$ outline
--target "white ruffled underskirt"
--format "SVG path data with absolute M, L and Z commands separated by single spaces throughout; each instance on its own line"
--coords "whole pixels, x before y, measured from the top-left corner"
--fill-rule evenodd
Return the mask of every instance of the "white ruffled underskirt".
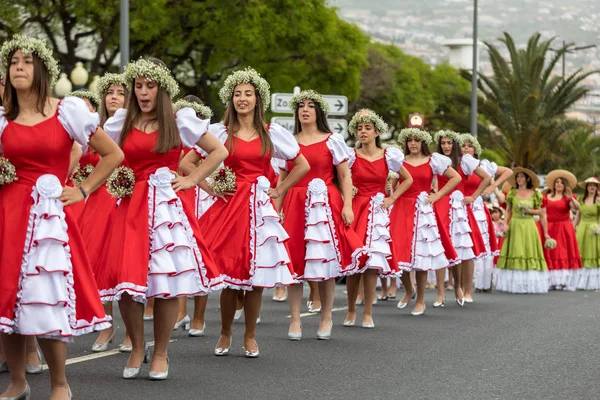
M 450 204 L 450 235 L 452 243 L 460 261 L 473 260 L 475 256 L 473 249 L 474 244 L 471 237 L 471 233 L 472 231 L 469 224 L 467 210 L 463 202 L 464 196 L 462 192 L 458 191 L 454 191 L 450 196 L 449 200 Z
M 500 252 L 500 248 L 494 252 L 491 251 L 489 229 L 488 220 L 487 215 L 485 211 L 485 205 L 481 196 L 479 196 L 471 205 L 474 216 L 479 228 L 480 232 L 482 236 L 486 251 L 487 254 L 484 254 L 484 256 L 499 256 Z
M 76 297 L 74 289 L 73 269 L 69 244 L 68 227 L 65 219 L 64 206 L 58 199 L 62 192 L 62 185 L 56 176 L 47 174 L 39 177 L 32 191 L 33 204 L 30 211 L 15 308 L 15 321 L 4 318 L 0 322 L 0 331 L 10 334 L 15 333 L 65 341 L 70 341 L 71 336 L 77 336 L 97 330 L 105 329 L 111 326 L 111 317 L 95 318 L 91 321 L 77 320 L 76 313 Z
M 581 269 L 564 269 L 560 270 L 548 270 L 549 274 L 548 287 L 559 287 L 563 290 L 571 291 L 575 291 L 579 280 Z
M 582 290 L 600 290 L 600 268 L 581 268 L 579 275 L 577 284 L 575 288 Z
M 490 256 L 484 256 L 486 257 L 481 257 L 475 260 L 474 265 L 474 271 L 475 289 L 486 290 L 491 289 L 492 285 L 492 277 L 494 269 L 494 258 Z
M 536 271 L 508 270 L 496 268 L 494 276 L 495 285 L 497 290 L 512 293 L 528 293 L 532 294 L 548 292 L 548 280 L 549 278 L 548 271 Z

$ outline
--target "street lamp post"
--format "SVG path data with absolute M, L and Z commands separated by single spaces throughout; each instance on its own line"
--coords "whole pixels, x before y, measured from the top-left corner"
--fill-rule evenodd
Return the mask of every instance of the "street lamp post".
M 128 0 L 120 0 L 120 68 L 122 73 L 125 67 L 129 61 L 129 7 Z
M 473 29 L 473 54 L 472 73 L 471 108 L 471 119 L 470 123 L 472 135 L 477 136 L 477 122 L 478 108 L 477 93 L 478 71 L 477 72 L 478 63 L 478 0 L 474 0 Z

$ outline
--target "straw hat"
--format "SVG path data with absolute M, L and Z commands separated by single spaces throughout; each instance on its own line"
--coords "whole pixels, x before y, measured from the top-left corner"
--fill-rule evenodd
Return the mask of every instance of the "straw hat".
M 590 177 L 584 181 L 578 183 L 578 186 L 583 189 L 586 189 L 587 184 L 596 184 L 599 188 L 600 186 L 600 181 L 598 178 L 594 177 Z
M 502 218 L 504 216 L 505 212 L 505 211 L 503 208 L 496 204 L 488 204 L 487 206 L 490 213 L 496 210 L 498 210 L 500 213 Z
M 568 186 L 573 190 L 577 185 L 577 180 L 574 174 L 568 171 L 559 169 L 560 170 L 554 170 L 548 173 L 546 177 L 546 185 L 551 191 L 554 187 L 554 185 L 557 178 L 562 178 L 566 181 Z
M 513 175 L 509 178 L 508 182 L 513 188 L 517 188 L 516 182 L 516 178 L 518 173 L 523 173 L 529 177 L 531 179 L 533 187 L 531 188 L 534 189 L 534 190 L 538 188 L 540 184 L 539 178 L 537 176 L 534 172 L 528 169 L 519 167 L 515 167 L 517 168 L 513 168 Z
M 512 186 L 510 182 L 507 180 L 508 181 L 504 182 L 501 188 L 501 190 L 503 193 L 507 193 L 511 190 Z

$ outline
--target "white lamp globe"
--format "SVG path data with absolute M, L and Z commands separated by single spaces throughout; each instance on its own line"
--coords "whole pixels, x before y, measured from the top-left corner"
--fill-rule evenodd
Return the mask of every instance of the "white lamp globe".
M 97 74 L 92 80 L 88 88 L 91 92 L 97 93 L 98 87 L 99 82 L 100 78 Z
M 70 92 L 72 91 L 72 84 L 67 77 L 66 73 L 61 73 L 59 78 L 55 85 L 54 90 L 57 96 L 61 98 L 65 96 Z
M 82 62 L 77 62 L 75 67 L 72 71 L 70 76 L 73 83 L 73 84 L 77 86 L 82 87 L 87 83 L 89 75 L 87 71 L 84 67 Z

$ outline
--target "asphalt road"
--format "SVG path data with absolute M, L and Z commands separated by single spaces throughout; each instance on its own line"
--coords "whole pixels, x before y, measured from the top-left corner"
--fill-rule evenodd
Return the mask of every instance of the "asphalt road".
M 69 347 L 68 377 L 75 399 L 260 399 L 532 399 L 600 399 L 600 349 L 598 342 L 600 327 L 600 292 L 552 292 L 546 295 L 511 295 L 499 293 L 475 295 L 476 302 L 461 308 L 450 300 L 444 309 L 433 309 L 434 291 L 427 291 L 427 312 L 422 318 L 410 316 L 411 307 L 398 311 L 395 301 L 379 302 L 374 311 L 376 330 L 342 326 L 346 310 L 335 311 L 333 336 L 331 341 L 316 341 L 318 316 L 303 317 L 304 340 L 297 342 L 287 341 L 288 304 L 272 302 L 270 290 L 265 293 L 257 339 L 261 353 L 259 359 L 246 359 L 243 355 L 243 319 L 236 322 L 232 350 L 229 356 L 217 358 L 212 354 L 220 331 L 218 295 L 211 295 L 207 311 L 207 337 L 191 338 L 183 331 L 174 332 L 170 350 L 170 373 L 168 381 L 156 382 L 147 380 L 148 365 L 144 366 L 140 378 L 127 382 L 120 377 L 128 355 L 110 351 L 95 359 L 88 359 L 96 334 L 78 338 Z M 40 375 L 28 377 L 35 399 L 47 399 L 49 391 L 49 376 L 47 371 Z M 346 307 L 344 286 L 337 286 L 336 308 Z M 123 323 L 117 315 L 116 324 L 120 331 L 113 348 L 123 336 Z M 146 339 L 152 341 L 152 322 L 146 322 Z M 0 374 L 0 387 L 5 388 L 9 381 L 8 374 Z M 356 322 L 361 321 L 361 308 Z M 190 299 L 189 310 L 194 306 Z

